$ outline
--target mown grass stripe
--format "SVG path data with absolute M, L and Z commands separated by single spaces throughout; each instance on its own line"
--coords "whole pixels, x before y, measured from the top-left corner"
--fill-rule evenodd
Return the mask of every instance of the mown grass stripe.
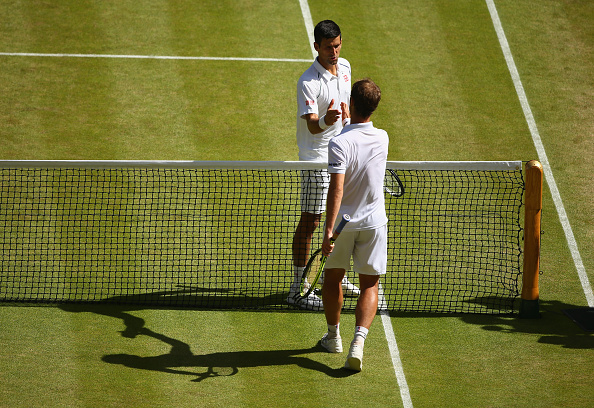
M 578 246 L 559 191 L 552 172 L 544 146 L 541 138 L 514 60 L 495 5 L 493 0 L 486 0 L 501 47 L 520 102 L 540 161 L 542 163 L 546 181 L 549 186 L 555 206 L 557 210 L 559 217 L 582 287 L 589 307 L 594 307 L 594 295 L 579 251 Z

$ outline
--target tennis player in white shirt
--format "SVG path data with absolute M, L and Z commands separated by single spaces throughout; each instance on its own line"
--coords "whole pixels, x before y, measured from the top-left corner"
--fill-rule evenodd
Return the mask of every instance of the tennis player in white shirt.
M 339 57 L 342 44 L 342 38 L 339 26 L 331 20 L 324 20 L 317 24 L 314 30 L 314 46 L 319 56 L 299 79 L 297 85 L 297 140 L 300 160 L 327 162 L 327 149 L 329 140 L 343 129 L 343 112 L 348 112 L 351 84 L 351 67 L 347 60 Z M 309 257 L 312 237 L 320 221 L 326 205 L 325 201 L 329 182 L 329 177 L 326 171 L 302 171 L 301 217 L 295 232 L 292 245 L 293 259 L 293 280 L 287 302 L 306 309 L 320 310 L 324 307 L 321 299 L 312 292 L 307 298 L 299 298 L 299 286 L 302 273 Z M 344 278 L 344 289 L 346 294 L 355 296 L 359 294 L 358 288 Z
M 331 352 L 342 352 L 342 344 L 339 327 L 343 297 L 341 282 L 352 259 L 354 272 L 358 273 L 360 293 L 355 312 L 356 324 L 354 339 L 351 344 L 345 367 L 357 371 L 361 371 L 365 339 L 377 311 L 379 277 L 387 272 L 387 219 L 384 200 L 383 183 L 388 153 L 389 138 L 385 131 L 374 127 L 370 117 L 377 107 L 381 98 L 381 91 L 373 81 L 366 79 L 355 83 L 352 87 L 350 109 L 351 123 L 329 142 L 328 168 L 331 178 L 327 201 L 326 221 L 322 251 L 328 257 L 325 267 L 325 278 L 322 289 L 324 308 L 328 331 L 321 340 L 322 346 Z M 330 241 L 335 222 L 344 214 L 349 214 L 351 219 L 333 245 Z

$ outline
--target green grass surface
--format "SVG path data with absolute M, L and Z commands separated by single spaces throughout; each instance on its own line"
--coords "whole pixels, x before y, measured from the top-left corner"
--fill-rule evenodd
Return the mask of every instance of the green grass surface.
M 307 406 L 304 388 L 313 388 L 315 405 L 325 406 L 402 406 L 380 320 L 375 320 L 367 345 L 364 372 L 344 377 L 343 358 L 312 349 L 324 330 L 323 316 L 313 313 L 260 313 L 141 309 L 126 311 L 63 307 L 1 307 L 0 312 L 0 407 L 52 406 Z M 308 63 L 49 58 L 0 56 L 0 159 L 82 159 L 295 160 L 295 82 Z M 371 77 L 381 85 L 384 97 L 373 122 L 391 135 L 390 160 L 528 160 L 538 158 L 484 0 L 391 2 L 383 1 L 309 1 L 314 23 L 327 17 L 337 20 L 343 31 L 343 56 L 352 62 L 354 78 Z M 563 309 L 587 305 L 550 193 L 545 185 L 541 263 L 542 319 L 530 320 L 474 315 L 395 315 L 391 317 L 414 407 L 588 407 L 594 399 L 594 338 L 561 314 Z M 206 1 L 153 1 L 18 1 L 1 4 L 0 52 L 124 54 L 229 57 L 310 58 L 311 53 L 298 2 Z M 497 8 L 591 282 L 594 278 L 594 202 L 592 198 L 594 91 L 594 2 L 555 0 L 521 2 L 496 0 Z M 217 365 L 237 367 L 233 375 L 212 377 L 200 374 Z M 142 318 L 145 330 L 135 338 L 124 337 L 126 327 L 136 325 Z M 346 315 L 342 324 L 346 343 L 351 336 L 353 315 Z

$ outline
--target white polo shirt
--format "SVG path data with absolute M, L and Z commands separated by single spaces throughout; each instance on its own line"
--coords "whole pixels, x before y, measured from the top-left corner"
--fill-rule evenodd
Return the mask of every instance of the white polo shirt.
M 309 132 L 306 120 L 301 117 L 307 114 L 316 113 L 320 117 L 326 113 L 332 99 L 335 100 L 333 107 L 341 111 L 340 103 L 343 102 L 349 105 L 351 88 L 351 67 L 349 62 L 345 59 L 339 57 L 337 65 L 337 76 L 333 75 L 322 66 L 317 59 L 303 74 L 299 79 L 297 85 L 297 142 L 299 150 L 299 159 L 307 161 L 327 161 L 328 141 L 342 130 L 342 122 L 339 120 L 319 134 L 313 134 Z
M 340 134 L 330 140 L 328 150 L 328 173 L 334 173 L 345 174 L 343 190 L 343 195 L 338 218 L 341 218 L 343 214 L 349 214 L 351 219 L 343 231 L 374 229 L 386 225 L 388 220 L 386 215 L 384 199 L 383 185 L 388 152 L 389 139 L 387 133 L 383 130 L 375 128 L 371 122 L 347 125 Z

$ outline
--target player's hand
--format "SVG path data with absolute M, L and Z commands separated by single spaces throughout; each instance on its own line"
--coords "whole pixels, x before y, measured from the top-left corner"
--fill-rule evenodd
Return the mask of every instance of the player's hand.
M 322 247 L 322 251 L 323 255 L 327 256 L 333 251 L 334 245 L 334 244 L 330 242 L 331 235 L 325 235 L 323 240 Z
M 332 109 L 335 101 L 332 99 L 324 118 L 325 123 L 329 126 L 331 126 L 338 121 L 341 117 L 342 116 L 342 112 L 338 109 Z
M 342 121 L 343 121 L 348 118 L 350 118 L 350 114 L 349 107 L 345 102 L 341 102 L 342 116 Z

